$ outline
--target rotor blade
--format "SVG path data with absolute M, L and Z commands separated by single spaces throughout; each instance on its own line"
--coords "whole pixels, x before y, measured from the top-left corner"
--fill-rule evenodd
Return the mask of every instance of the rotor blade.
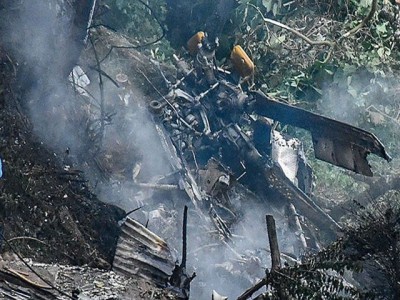
M 258 91 L 253 93 L 255 100 L 251 105 L 251 110 L 260 115 L 265 116 L 284 123 L 305 129 L 311 132 L 314 146 L 315 157 L 319 159 L 364 175 L 369 176 L 373 175 L 367 159 L 367 154 L 372 153 L 388 161 L 392 160 L 383 145 L 375 135 L 364 130 L 345 123 L 331 119 L 315 113 L 280 102 L 271 99 L 261 92 Z

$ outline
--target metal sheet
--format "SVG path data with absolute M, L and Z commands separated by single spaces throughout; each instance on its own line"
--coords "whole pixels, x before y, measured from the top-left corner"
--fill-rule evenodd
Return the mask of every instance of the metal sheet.
M 322 137 L 316 134 L 312 135 L 314 147 L 315 157 L 319 159 L 333 164 L 356 172 L 368 176 L 373 176 L 373 174 L 368 163 L 367 159 L 368 151 L 364 148 L 354 144 L 345 142 L 341 140 L 335 140 L 328 137 Z
M 282 198 L 290 203 L 293 203 L 300 210 L 302 214 L 314 223 L 325 230 L 330 232 L 340 230 L 341 226 L 326 212 L 320 207 L 309 197 L 292 183 L 286 176 L 280 167 L 276 163 L 272 167 L 265 170 L 265 174 L 271 189 L 279 194 Z
M 113 264 L 113 270 L 119 273 L 132 277 L 138 277 L 147 279 L 161 286 L 165 286 L 172 273 L 174 266 L 174 261 L 170 250 L 165 241 L 139 223 L 128 217 L 121 227 L 122 231 L 118 241 Z
M 271 99 L 261 92 L 252 92 L 255 101 L 251 103 L 249 109 L 256 113 L 290 125 L 305 129 L 311 132 L 313 138 L 316 158 L 317 158 L 367 176 L 372 176 L 373 174 L 367 160 L 367 154 L 372 153 L 390 162 L 391 158 L 378 138 L 373 134 L 357 127 L 341 122 L 280 102 Z

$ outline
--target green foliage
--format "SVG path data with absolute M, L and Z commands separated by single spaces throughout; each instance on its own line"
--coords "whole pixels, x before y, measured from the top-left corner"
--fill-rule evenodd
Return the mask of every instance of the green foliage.
M 154 15 L 142 2 L 135 0 L 103 0 L 102 2 L 110 7 L 109 11 L 103 18 L 104 22 L 109 26 L 119 31 L 120 32 L 145 43 L 155 40 L 162 34 L 162 30 L 156 20 L 157 17 L 161 23 L 165 19 L 166 5 L 164 0 L 151 0 L 153 1 L 144 0 L 143 2 L 153 9 Z
M 242 45 L 250 55 L 255 62 L 256 66 L 256 77 L 265 92 L 272 93 L 277 97 L 282 97 L 288 99 L 293 102 L 297 99 L 308 98 L 314 100 L 320 96 L 321 88 L 315 84 L 314 72 L 319 58 L 319 53 L 313 49 L 309 49 L 309 47 L 303 40 L 299 39 L 286 30 L 264 23 L 262 16 L 259 12 L 252 7 L 248 5 L 249 3 L 258 7 L 263 15 L 270 18 L 276 19 L 294 28 L 305 25 L 305 24 L 297 24 L 298 20 L 295 18 L 288 18 L 289 14 L 297 13 L 298 7 L 291 2 L 287 1 L 281 1 L 272 0 L 268 1 L 241 1 L 241 4 L 236 11 L 236 17 L 234 21 L 238 24 L 236 34 L 236 42 Z M 313 24 L 306 24 L 307 27 L 311 28 Z M 306 13 L 310 13 L 307 9 Z
M 265 9 L 267 13 L 272 13 L 275 17 L 279 13 L 282 7 L 282 0 L 262 0 L 262 5 Z
M 349 259 L 363 261 L 368 267 L 367 272 L 377 278 L 382 274 L 386 280 L 369 282 L 370 286 L 378 296 L 384 297 L 386 299 L 398 299 L 400 296 L 400 200 L 400 191 L 389 191 L 375 202 L 366 207 L 360 205 L 357 207 L 358 211 L 355 215 L 355 223 L 347 228 L 345 232 L 346 238 L 344 242 L 344 253 Z
M 166 16 L 166 5 L 165 0 L 102 0 L 101 3 L 111 7 L 97 22 L 114 29 L 124 35 L 136 46 L 143 49 L 148 49 L 151 56 L 155 59 L 162 61 L 169 60 L 172 55 L 173 50 L 165 39 L 158 41 L 164 34 L 166 29 L 164 24 Z M 141 46 L 147 46 L 146 48 Z
M 334 71 L 350 66 L 355 69 L 365 68 L 372 74 L 379 73 L 390 76 L 392 69 L 399 69 L 399 59 L 397 51 L 392 51 L 397 47 L 398 41 L 395 37 L 396 23 L 392 21 L 395 14 L 395 8 L 389 4 L 384 5 L 383 0 L 378 1 L 378 12 L 380 6 L 385 8 L 385 13 L 376 13 L 373 19 L 356 33 L 345 38 L 341 39 L 344 34 L 359 24 L 369 14 L 372 1 L 332 1 L 328 3 L 321 1 L 298 1 L 294 4 L 287 1 L 279 1 L 275 0 L 261 1 L 242 0 L 236 12 L 236 42 L 242 45 L 255 61 L 258 81 L 263 88 L 265 92 L 287 99 L 292 102 L 303 100 L 313 102 L 321 96 L 324 86 L 328 85 Z M 247 4 L 256 5 L 264 15 L 279 21 L 292 28 L 297 29 L 313 41 L 324 41 L 339 42 L 334 48 L 330 49 L 325 46 L 312 46 L 296 35 L 284 29 L 263 22 L 262 15 Z M 330 58 L 327 63 L 321 63 L 326 57 Z M 346 19 L 339 11 L 346 11 Z M 349 92 L 357 93 L 349 87 Z M 312 8 L 320 8 L 320 12 Z
M 350 176 L 348 171 L 344 171 L 344 170 L 338 167 L 333 166 L 315 159 L 310 159 L 309 161 L 312 167 L 314 172 L 314 176 L 315 184 L 317 188 L 316 195 L 326 198 L 329 197 L 325 201 L 331 200 L 333 203 L 323 203 L 328 207 L 340 205 L 340 202 L 348 200 L 353 195 L 363 192 L 367 187 L 365 183 L 356 180 L 351 176 Z M 331 199 L 331 195 L 335 195 L 334 198 Z
M 394 153 L 394 162 L 389 166 L 370 158 L 376 175 L 397 174 L 396 167 L 400 165 L 400 159 L 396 153 L 400 146 L 400 141 L 396 136 L 400 126 L 400 114 L 398 97 L 399 85 L 396 74 L 400 68 L 400 58 L 397 50 L 400 46 L 396 17 L 398 14 L 395 6 L 380 0 L 374 17 L 354 34 L 341 39 L 343 35 L 356 26 L 369 14 L 372 1 L 330 1 L 306 0 L 287 5 L 287 1 L 249 1 L 242 1 L 236 12 L 236 42 L 242 45 L 256 63 L 256 80 L 263 91 L 273 97 L 284 99 L 295 105 L 316 111 L 330 117 L 361 127 L 374 133 L 387 145 L 389 153 Z M 359 185 L 355 180 L 336 168 L 329 167 L 321 163 L 315 163 L 314 172 L 318 180 L 317 186 L 326 182 L 340 190 L 346 190 L 349 194 L 357 192 Z M 277 20 L 290 27 L 296 29 L 314 41 L 326 40 L 338 43 L 331 49 L 325 46 L 311 46 L 301 38 L 286 30 L 270 24 L 264 23 L 259 12 L 246 4 L 255 4 L 265 16 Z M 271 10 L 272 4 L 281 4 L 278 14 L 274 14 Z M 323 62 L 329 53 L 330 60 Z
M 342 254 L 344 245 L 343 240 L 339 240 L 317 254 L 306 256 L 301 264 L 296 264 L 292 266 L 287 265 L 283 268 L 275 272 L 269 274 L 272 285 L 273 299 L 279 299 L 279 293 L 284 293 L 286 298 L 291 299 L 359 299 L 362 297 L 367 300 L 370 295 L 361 291 L 347 281 L 345 277 L 351 272 L 360 272 L 362 268 L 359 263 L 348 259 Z
M 304 256 L 302 263 L 292 266 L 286 265 L 277 271 L 269 273 L 267 278 L 272 288 L 272 299 L 280 299 L 279 295 L 283 293 L 286 298 L 291 299 L 398 299 L 400 293 L 400 191 L 390 191 L 374 203 L 366 207 L 359 205 L 355 214 L 353 222 L 344 229 L 344 237 L 315 254 Z M 358 286 L 352 284 L 354 278 L 358 278 Z M 368 278 L 379 278 L 374 280 Z

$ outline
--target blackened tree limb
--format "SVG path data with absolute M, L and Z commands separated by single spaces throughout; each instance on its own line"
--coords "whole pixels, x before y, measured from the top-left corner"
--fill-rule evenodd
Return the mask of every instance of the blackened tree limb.
M 135 46 L 124 46 L 112 45 L 110 49 L 107 53 L 99 62 L 103 62 L 111 53 L 113 49 L 137 49 L 146 47 L 155 44 L 164 38 L 166 34 L 166 29 L 163 25 L 162 23 L 157 16 L 157 15 L 151 7 L 143 1 L 141 0 L 136 0 L 148 9 L 151 15 L 155 20 L 158 24 L 162 32 L 162 34 L 153 41 L 139 45 Z
M 182 248 L 182 255 L 181 268 L 186 268 L 187 252 L 187 214 L 188 208 L 185 204 L 184 210 L 183 221 L 183 234 L 182 239 L 183 243 Z
M 276 231 L 275 221 L 272 215 L 266 215 L 266 219 L 268 236 L 270 246 L 270 250 L 272 263 L 271 272 L 264 278 L 258 282 L 252 287 L 247 290 L 241 295 L 236 300 L 245 300 L 249 298 L 262 287 L 270 283 L 269 280 L 271 277 L 270 275 L 272 274 L 281 267 L 280 254 L 277 236 Z M 278 287 L 279 296 L 283 294 Z
M 278 293 L 279 299 L 286 299 L 285 294 L 278 281 L 279 277 L 275 277 L 278 273 L 277 271 L 281 268 L 281 264 L 279 247 L 278 242 L 276 230 L 275 221 L 272 215 L 266 215 L 266 219 L 268 235 L 270 247 L 272 264 L 270 273 L 267 275 L 267 279 L 272 287 L 276 289 Z
M 88 33 L 88 29 L 92 21 L 93 13 L 96 6 L 96 0 L 76 0 L 71 2 L 71 5 L 74 12 L 74 17 L 72 21 L 71 27 L 68 38 L 69 44 L 68 46 L 69 50 L 67 57 L 60 58 L 66 61 L 63 69 L 64 76 L 66 76 L 71 72 L 73 68 L 77 63 L 82 50 L 87 42 Z
M 96 62 L 96 66 L 98 70 L 99 81 L 100 95 L 100 126 L 99 141 L 100 139 L 99 145 L 97 145 L 96 154 L 100 148 L 104 135 L 105 123 L 105 102 L 104 87 L 102 74 L 101 63 L 97 52 L 95 46 L 92 36 L 89 36 L 90 42 L 92 46 Z
M 276 231 L 275 221 L 272 215 L 266 215 L 266 219 L 268 235 L 269 243 L 270 244 L 271 258 L 272 264 L 271 271 L 274 271 L 280 268 L 281 266 L 280 254 L 277 236 Z
M 253 286 L 245 291 L 244 293 L 237 298 L 237 300 L 245 300 L 249 298 L 256 292 L 261 288 L 267 284 L 267 282 L 266 278 L 263 278 Z

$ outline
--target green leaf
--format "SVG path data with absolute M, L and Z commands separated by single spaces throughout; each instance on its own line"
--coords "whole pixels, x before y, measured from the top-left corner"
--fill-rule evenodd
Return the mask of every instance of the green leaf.
M 283 43 L 286 39 L 286 35 L 282 35 L 277 38 L 277 39 L 279 43 Z
M 360 3 L 360 7 L 370 7 L 372 0 L 361 0 Z
M 376 25 L 376 31 L 379 33 L 387 33 L 386 23 L 384 23 Z
M 273 2 L 273 0 L 263 0 L 262 3 L 265 8 L 266 8 L 267 12 L 270 12 L 272 8 Z
M 274 2 L 272 11 L 274 16 L 276 16 L 278 12 L 278 5 L 279 4 L 275 3 Z
M 378 54 L 380 58 L 383 58 L 385 55 L 385 50 L 382 46 L 382 48 L 379 48 L 377 51 Z

